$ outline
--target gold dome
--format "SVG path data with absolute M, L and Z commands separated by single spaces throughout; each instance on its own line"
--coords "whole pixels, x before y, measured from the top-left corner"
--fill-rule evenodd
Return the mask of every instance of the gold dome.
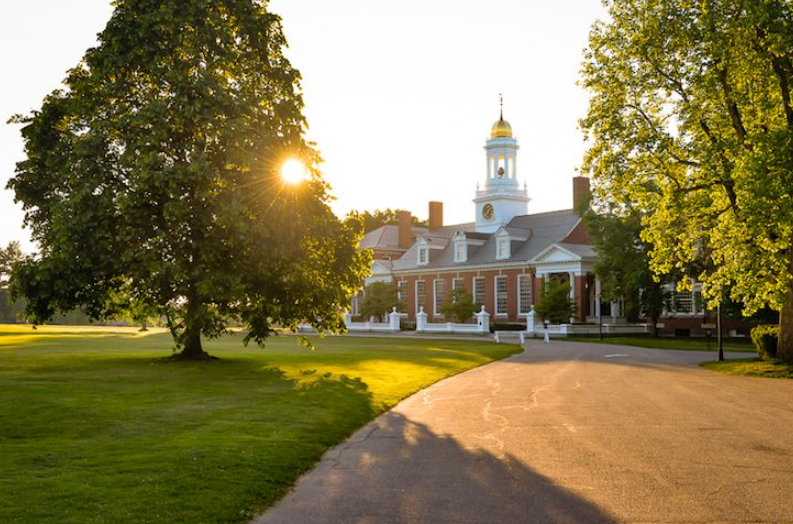
M 501 117 L 498 121 L 493 124 L 491 131 L 491 138 L 512 138 L 512 129 L 510 124 Z

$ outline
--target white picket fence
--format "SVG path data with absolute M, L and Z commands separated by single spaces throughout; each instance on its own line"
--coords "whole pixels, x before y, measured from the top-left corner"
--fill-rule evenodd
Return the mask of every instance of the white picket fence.
M 390 322 L 373 322 L 369 321 L 363 322 L 353 322 L 351 313 L 345 313 L 345 324 L 349 332 L 387 332 L 392 333 L 401 331 L 400 322 L 402 317 L 406 316 L 406 314 L 397 312 L 397 308 L 395 306 L 388 315 Z
M 489 334 L 489 319 L 490 315 L 485 310 L 483 305 L 480 311 L 474 315 L 477 319 L 476 324 L 469 324 L 446 322 L 448 323 L 431 323 L 427 322 L 428 314 L 424 312 L 423 305 L 416 315 L 416 333 L 435 333 L 458 334 L 476 334 L 480 335 Z

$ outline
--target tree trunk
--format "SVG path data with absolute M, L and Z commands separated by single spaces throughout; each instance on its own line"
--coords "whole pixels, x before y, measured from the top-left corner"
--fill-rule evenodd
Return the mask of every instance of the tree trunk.
M 200 329 L 198 329 L 193 326 L 188 326 L 184 338 L 184 346 L 180 356 L 182 359 L 189 360 L 204 360 L 210 358 L 208 354 L 204 352 L 202 346 Z
M 188 300 L 186 315 L 184 319 L 184 332 L 182 336 L 183 349 L 179 356 L 182 360 L 206 360 L 212 358 L 207 353 L 203 351 L 201 340 L 202 322 L 202 305 L 195 297 Z
M 788 362 L 793 363 L 793 282 L 788 286 L 786 300 L 780 313 L 779 322 L 779 335 L 777 357 Z M 793 271 L 793 248 L 789 248 L 789 266 L 792 273 Z

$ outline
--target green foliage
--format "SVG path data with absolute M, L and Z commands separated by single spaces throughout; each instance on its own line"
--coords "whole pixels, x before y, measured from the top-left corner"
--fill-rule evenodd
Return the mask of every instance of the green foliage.
M 568 282 L 558 280 L 551 278 L 543 287 L 543 291 L 539 301 L 535 306 L 535 312 L 545 321 L 556 324 L 569 323 L 570 319 L 575 314 L 575 304 L 570 298 L 570 286 Z
M 440 313 L 447 317 L 455 320 L 460 323 L 466 322 L 479 310 L 480 306 L 474 302 L 472 294 L 468 293 L 463 287 L 458 287 L 451 292 L 439 308 Z
M 775 359 L 777 355 L 778 342 L 779 338 L 779 330 L 778 326 L 768 325 L 755 326 L 751 331 L 751 338 L 754 346 L 761 358 L 768 360 Z
M 366 233 L 377 229 L 385 225 L 398 225 L 398 216 L 397 211 L 387 208 L 384 210 L 376 210 L 371 212 L 367 211 L 360 213 L 360 215 L 363 220 L 364 233 Z M 426 227 L 428 224 L 428 220 L 419 220 L 416 216 L 411 217 L 412 226 L 422 226 Z
M 610 206 L 604 202 L 598 208 L 586 211 L 583 218 L 594 247 L 598 254 L 594 268 L 601 284 L 601 301 L 615 302 L 622 299 L 625 306 L 625 316 L 632 322 L 636 322 L 643 310 L 653 325 L 653 335 L 657 334 L 656 326 L 663 311 L 665 296 L 662 286 L 669 279 L 661 280 L 655 276 L 650 267 L 650 254 L 653 246 L 641 239 L 642 217 L 640 213 L 629 207 Z
M 659 276 L 686 269 L 702 260 L 710 261 L 694 276 L 704 283 L 703 292 L 712 309 L 727 291 L 744 304 L 747 315 L 766 305 L 789 312 L 781 337 L 789 358 L 793 359 L 793 107 L 790 92 L 793 81 L 793 10 L 786 0 L 690 2 L 686 0 L 615 0 L 608 3 L 608 22 L 597 22 L 592 29 L 583 67 L 583 84 L 591 93 L 589 112 L 580 123 L 591 143 L 582 169 L 592 175 L 600 198 L 636 207 L 643 212 L 642 240 L 652 244 L 651 267 Z
M 759 359 L 729 359 L 724 361 L 704 362 L 699 366 L 718 372 L 730 375 L 737 375 L 768 378 L 793 379 L 793 364 L 786 363 L 779 360 L 772 361 Z
M 8 283 L 14 266 L 25 258 L 21 250 L 20 245 L 18 241 L 12 241 L 4 248 L 0 247 L 0 290 L 8 289 Z
M 383 282 L 374 282 L 367 288 L 366 293 L 359 307 L 361 316 L 367 319 L 373 317 L 382 319 L 396 307 L 399 311 L 403 309 L 403 305 L 398 298 L 398 292 L 395 284 Z
M 354 431 L 407 396 L 443 378 L 518 352 L 519 346 L 478 340 L 422 340 L 352 337 L 312 338 L 319 351 L 298 347 L 294 336 L 271 338 L 266 351 L 242 347 L 237 333 L 210 341 L 207 348 L 224 356 L 223 360 L 177 365 L 161 357 L 168 356 L 169 334 L 157 329 L 143 335 L 134 329 L 121 329 L 0 326 L 0 338 L 3 342 L 0 379 L 0 523 L 98 524 L 107 522 L 161 524 L 199 523 L 214 524 L 245 523 L 283 496 L 302 473 L 311 469 L 327 449 L 340 443 Z
M 320 157 L 302 137 L 305 127 L 298 74 L 281 52 L 286 44 L 279 19 L 258 0 L 120 0 L 98 43 L 66 77 L 66 89 L 50 93 L 39 110 L 15 120 L 21 124 L 27 159 L 17 164 L 16 175 L 8 184 L 26 211 L 26 224 L 41 247 L 39 256 L 18 263 L 11 282 L 15 295 L 28 297 L 26 313 L 37 323 L 79 307 L 95 319 L 115 318 L 134 304 L 144 304 L 166 318 L 177 343 L 187 356 L 202 357 L 201 336 L 216 337 L 225 332 L 230 321 L 248 327 L 248 339 L 263 344 L 276 324 L 294 329 L 307 322 L 320 331 L 343 331 L 342 312 L 369 266 L 369 254 L 355 250 L 362 230 L 359 219 L 338 220 L 330 210 L 328 188 L 317 169 Z M 311 180 L 289 186 L 280 176 L 279 168 L 287 158 L 300 158 L 311 170 Z

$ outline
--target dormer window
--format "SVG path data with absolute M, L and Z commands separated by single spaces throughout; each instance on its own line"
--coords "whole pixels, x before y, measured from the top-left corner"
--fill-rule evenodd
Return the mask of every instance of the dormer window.
M 424 246 L 418 247 L 417 264 L 422 265 L 426 265 L 429 259 L 428 252 L 428 247 Z
M 496 245 L 496 259 L 501 260 L 509 259 L 511 256 L 511 246 L 509 237 L 504 238 L 498 238 Z
M 465 241 L 455 241 L 455 246 L 454 262 L 465 262 L 467 259 L 467 251 Z

